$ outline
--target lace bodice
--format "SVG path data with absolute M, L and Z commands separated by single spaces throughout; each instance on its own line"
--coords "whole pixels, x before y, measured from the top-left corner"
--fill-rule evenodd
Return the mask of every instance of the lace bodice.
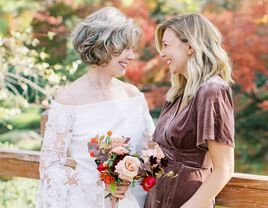
M 105 207 L 104 198 L 104 188 L 102 184 L 97 184 L 98 174 L 94 160 L 89 157 L 87 150 L 87 143 L 89 139 L 97 134 L 105 134 L 108 130 L 112 130 L 115 136 L 124 136 L 131 137 L 131 145 L 133 151 L 139 151 L 146 145 L 151 138 L 154 130 L 153 122 L 148 110 L 148 107 L 143 95 L 123 100 L 114 100 L 78 106 L 68 106 L 53 102 L 49 111 L 40 159 L 40 184 L 38 193 L 37 204 L 37 208 L 85 208 L 94 207 L 98 208 Z M 67 157 L 67 153 L 75 160 L 77 165 L 75 169 L 64 166 Z

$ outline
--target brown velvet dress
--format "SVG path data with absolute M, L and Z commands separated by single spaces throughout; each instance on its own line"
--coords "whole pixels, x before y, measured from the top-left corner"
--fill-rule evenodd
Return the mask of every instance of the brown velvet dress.
M 231 89 L 225 81 L 218 76 L 215 76 L 202 84 L 195 95 L 191 100 L 189 104 L 178 113 L 179 108 L 181 103 L 182 97 L 178 97 L 173 103 L 167 102 L 164 105 L 155 131 L 153 140 L 159 144 L 163 150 L 169 161 L 166 171 L 173 170 L 178 176 L 174 178 L 164 177 L 159 179 L 154 187 L 149 193 L 145 205 L 146 208 L 178 208 L 184 204 L 196 192 L 199 187 L 206 179 L 212 171 L 212 165 L 207 146 L 206 140 L 213 140 L 227 145 L 234 146 L 234 125 L 233 104 L 231 94 Z M 210 208 L 214 206 L 214 202 L 211 202 Z

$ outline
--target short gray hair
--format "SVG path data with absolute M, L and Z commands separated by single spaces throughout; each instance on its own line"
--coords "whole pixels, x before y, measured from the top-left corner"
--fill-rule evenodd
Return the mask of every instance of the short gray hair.
M 104 7 L 88 16 L 79 24 L 72 34 L 74 47 L 84 62 L 90 65 L 105 66 L 111 61 L 112 55 L 117 56 L 121 54 L 124 49 L 136 47 L 141 37 L 141 31 L 139 27 L 129 18 L 116 8 L 112 7 Z

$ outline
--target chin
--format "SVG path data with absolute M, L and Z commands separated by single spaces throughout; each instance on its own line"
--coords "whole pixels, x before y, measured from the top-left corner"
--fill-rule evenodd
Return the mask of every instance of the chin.
M 170 73 L 173 74 L 177 74 L 177 71 L 175 69 L 171 68 L 170 69 Z
M 115 76 L 124 76 L 126 74 L 126 70 L 125 69 L 121 69 L 121 70 L 116 71 Z

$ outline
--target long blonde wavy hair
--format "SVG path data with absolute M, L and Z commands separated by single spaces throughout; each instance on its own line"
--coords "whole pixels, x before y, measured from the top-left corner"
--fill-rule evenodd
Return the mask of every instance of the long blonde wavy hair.
M 190 14 L 185 14 L 176 16 L 160 25 L 157 27 L 155 39 L 156 47 L 159 52 L 162 50 L 162 40 L 164 32 L 168 28 L 172 29 L 176 34 L 179 39 L 183 42 L 188 42 L 190 46 L 194 49 L 194 53 L 189 58 L 187 64 L 187 72 L 188 74 L 187 79 L 181 74 L 171 74 L 171 87 L 168 92 L 166 97 L 167 101 L 173 102 L 177 97 L 183 95 L 188 103 L 193 97 L 202 83 L 212 77 L 218 75 L 229 84 L 233 82 L 232 75 L 232 69 L 230 60 L 226 52 L 222 47 L 222 36 L 218 29 L 206 18 L 199 14 L 192 13 Z

